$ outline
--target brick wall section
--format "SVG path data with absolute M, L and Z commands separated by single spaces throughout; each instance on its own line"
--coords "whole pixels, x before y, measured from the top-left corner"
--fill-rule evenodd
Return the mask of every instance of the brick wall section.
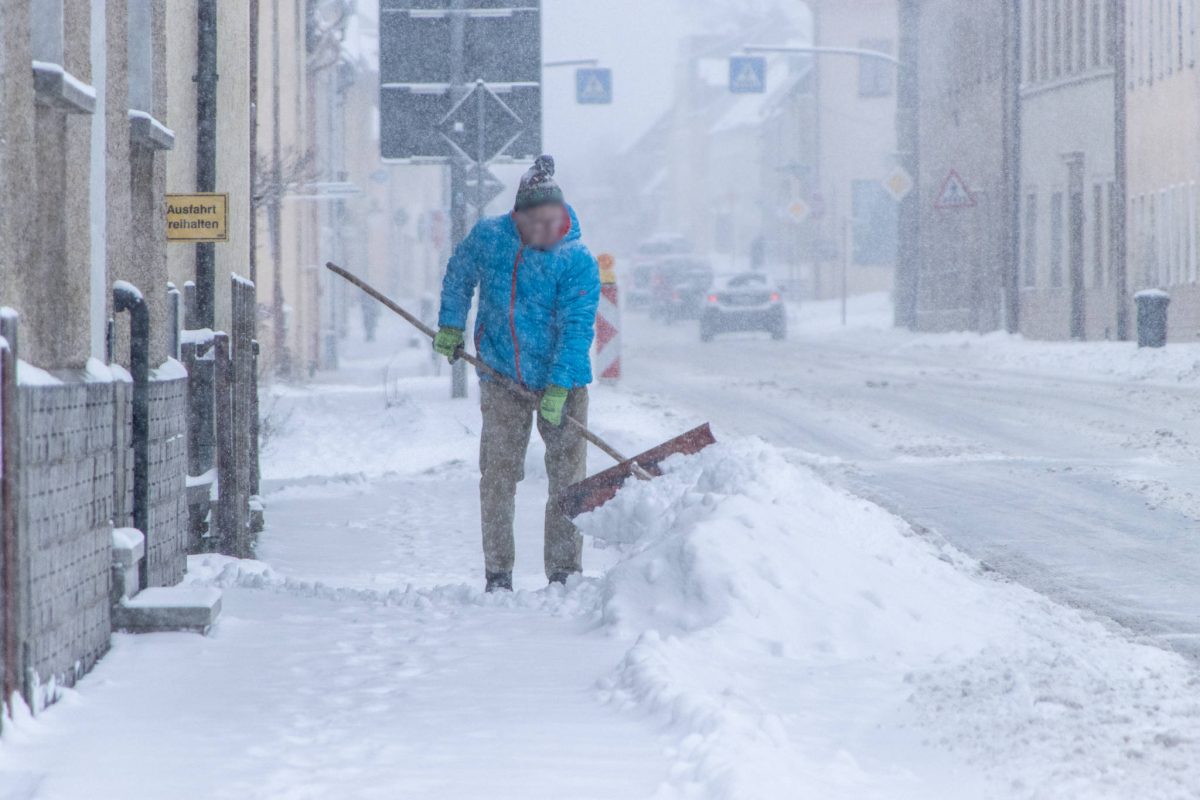
M 20 483 L 22 551 L 26 559 L 24 574 L 26 664 L 43 684 L 53 678 L 70 684 L 107 650 L 110 635 L 109 594 L 114 455 L 112 385 L 104 383 L 78 383 L 53 386 L 21 386 L 19 415 L 22 473 Z
M 186 564 L 188 520 L 186 489 L 187 457 L 187 380 L 181 378 L 172 380 L 153 380 L 150 385 L 150 505 L 149 522 L 151 530 L 147 538 L 147 553 L 150 584 L 154 586 L 174 585 L 182 580 Z

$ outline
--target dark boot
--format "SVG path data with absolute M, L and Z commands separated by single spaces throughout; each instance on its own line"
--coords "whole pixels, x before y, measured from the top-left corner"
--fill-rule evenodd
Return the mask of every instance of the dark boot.
M 489 593 L 501 590 L 512 591 L 512 576 L 511 572 L 499 572 L 495 573 L 489 572 L 486 575 L 486 584 L 485 591 Z

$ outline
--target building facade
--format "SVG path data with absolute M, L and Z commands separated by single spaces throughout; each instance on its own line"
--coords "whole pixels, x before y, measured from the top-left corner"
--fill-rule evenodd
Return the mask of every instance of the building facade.
M 1021 333 L 1040 339 L 1101 339 L 1117 337 L 1117 309 L 1127 292 L 1119 280 L 1117 239 L 1123 215 L 1117 178 L 1116 54 L 1121 36 L 1115 21 L 1116 3 L 1105 0 L 1027 0 L 1022 4 L 1021 87 Z
M 814 188 L 806 199 L 811 209 L 808 223 L 813 275 L 810 292 L 817 298 L 836 296 L 841 290 L 842 252 L 848 237 L 850 249 L 846 282 L 850 293 L 889 290 L 893 284 L 897 250 L 897 203 L 883 185 L 898 163 L 896 130 L 897 67 L 882 59 L 849 55 L 825 54 L 816 57 L 814 83 L 818 111 L 814 136 L 816 155 L 811 160 L 816 173 L 809 178 Z M 879 52 L 894 56 L 898 53 L 899 20 L 897 0 L 811 0 L 814 44 L 819 47 L 855 49 Z
M 985 0 L 966 9 L 956 0 L 928 0 L 919 5 L 917 25 L 919 105 L 919 216 L 920 234 L 915 324 L 918 330 L 993 330 L 1005 324 L 1006 275 L 1011 263 L 1014 220 L 1009 211 L 1013 204 L 1014 182 L 1011 142 L 1017 133 L 1011 91 L 1014 46 L 1010 0 Z
M 1127 235 L 1129 296 L 1144 288 L 1166 289 L 1171 296 L 1169 339 L 1194 342 L 1200 333 L 1199 243 L 1200 203 L 1197 186 L 1200 179 L 1200 37 L 1200 4 L 1193 0 L 1127 0 L 1125 11 L 1126 50 L 1124 91 L 1126 99 L 1128 179 Z
M 7 197 L 23 200 L 0 205 L 0 301 L 6 308 L 0 323 L 6 346 L 2 397 L 4 514 L 0 616 L 4 692 L 20 692 L 35 708 L 54 697 L 54 687 L 73 683 L 107 648 L 112 625 L 113 530 L 137 526 L 145 535 L 143 586 L 177 584 L 184 571 L 186 520 L 183 503 L 186 469 L 186 377 L 174 359 L 163 214 L 165 179 L 164 152 L 173 146 L 174 134 L 167 126 L 164 4 L 142 0 L 27 0 L 3 3 L 4 26 L 0 30 L 0 136 L 0 182 Z

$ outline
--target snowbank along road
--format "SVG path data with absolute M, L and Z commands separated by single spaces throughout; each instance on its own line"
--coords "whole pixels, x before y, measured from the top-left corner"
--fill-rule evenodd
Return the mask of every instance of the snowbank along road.
M 629 385 L 658 397 L 663 405 L 719 420 L 723 432 L 759 436 L 774 444 L 798 448 L 829 478 L 897 513 L 913 525 L 943 537 L 992 568 L 1063 601 L 1099 612 L 1162 644 L 1194 656 L 1200 654 L 1200 475 L 1200 345 L 1173 345 L 1162 351 L 1138 350 L 1130 343 L 1037 343 L 1003 335 L 918 335 L 892 330 L 885 296 L 852 300 L 849 326 L 841 328 L 835 303 L 817 304 L 793 311 L 791 341 L 778 343 L 753 335 L 723 337 L 702 347 L 693 326 L 659 327 L 634 316 L 627 325 Z

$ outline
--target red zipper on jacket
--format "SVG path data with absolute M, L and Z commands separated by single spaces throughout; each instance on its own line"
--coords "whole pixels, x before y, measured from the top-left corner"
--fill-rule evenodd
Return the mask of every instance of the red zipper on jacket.
M 524 382 L 521 368 L 520 347 L 515 322 L 515 307 L 517 296 L 517 278 L 518 268 L 523 255 L 524 245 L 522 244 L 515 255 L 512 273 L 509 315 L 510 331 L 514 348 L 515 363 L 518 380 L 523 386 Z

